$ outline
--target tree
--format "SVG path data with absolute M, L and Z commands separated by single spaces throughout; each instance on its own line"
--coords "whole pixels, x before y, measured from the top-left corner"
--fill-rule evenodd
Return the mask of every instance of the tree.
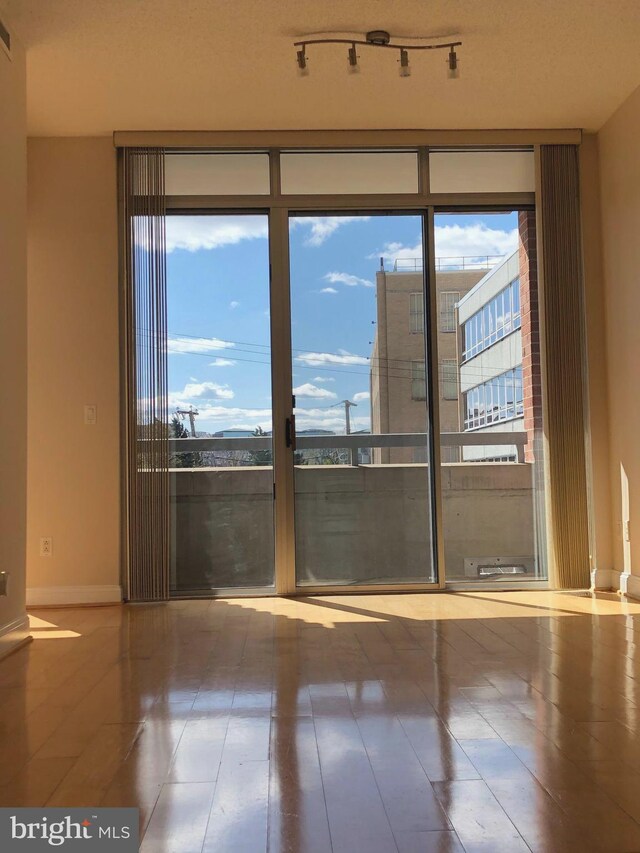
M 250 465 L 255 466 L 271 466 L 273 458 L 271 449 L 264 450 L 249 450 L 249 457 Z M 267 435 L 261 426 L 257 426 L 252 435 L 255 437 L 267 437 Z
M 169 461 L 169 466 L 173 468 L 197 468 L 203 466 L 203 454 L 198 451 L 189 451 L 170 454 Z M 173 414 L 169 427 L 169 438 L 186 439 L 190 437 L 189 431 L 185 427 L 177 414 Z

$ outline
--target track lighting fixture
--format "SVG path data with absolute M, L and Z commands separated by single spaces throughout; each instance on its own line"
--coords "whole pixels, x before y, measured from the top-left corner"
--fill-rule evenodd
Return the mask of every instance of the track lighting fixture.
M 335 44 L 348 44 L 348 72 L 357 74 L 360 70 L 359 59 L 356 49 L 357 45 L 376 48 L 388 48 L 400 51 L 399 68 L 400 77 L 409 77 L 411 73 L 409 62 L 409 51 L 416 50 L 435 50 L 448 49 L 448 77 L 454 79 L 459 76 L 458 61 L 455 48 L 462 45 L 461 41 L 433 44 L 416 43 L 408 44 L 392 43 L 390 34 L 383 30 L 368 31 L 364 36 L 355 34 L 351 37 L 346 37 L 341 33 L 332 38 L 330 33 L 326 37 L 318 38 L 310 38 L 303 41 L 297 41 L 293 44 L 297 49 L 297 63 L 300 76 L 307 76 L 309 72 L 306 51 L 308 45 Z

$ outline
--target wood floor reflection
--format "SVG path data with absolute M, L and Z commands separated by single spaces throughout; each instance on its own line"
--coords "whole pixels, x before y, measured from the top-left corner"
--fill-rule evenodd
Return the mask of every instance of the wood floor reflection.
M 154 605 L 34 611 L 31 618 L 35 641 L 0 663 L 0 806 L 139 806 L 144 853 L 261 853 L 365 853 L 572 851 L 640 852 L 640 652 L 640 605 L 605 593 L 475 593 L 191 601 Z

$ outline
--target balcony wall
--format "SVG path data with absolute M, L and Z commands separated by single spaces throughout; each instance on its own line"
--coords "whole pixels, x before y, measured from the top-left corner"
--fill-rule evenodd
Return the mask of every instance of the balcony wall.
M 336 583 L 356 583 L 424 580 L 429 575 L 428 556 L 431 544 L 426 465 L 364 465 L 360 466 L 296 466 L 298 560 L 308 582 L 330 580 Z M 270 468 L 229 468 L 177 469 L 172 470 L 172 503 L 174 583 L 180 589 L 197 589 L 221 586 L 259 586 L 272 582 L 273 526 L 272 473 Z M 521 562 L 533 573 L 534 559 L 532 467 L 527 464 L 485 463 L 443 465 L 442 474 L 444 538 L 448 579 L 464 576 L 476 571 L 470 560 L 500 558 Z

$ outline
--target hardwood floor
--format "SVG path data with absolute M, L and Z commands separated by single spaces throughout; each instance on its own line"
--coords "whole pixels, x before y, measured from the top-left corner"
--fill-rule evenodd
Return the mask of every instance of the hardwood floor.
M 0 806 L 126 805 L 140 807 L 143 853 L 257 853 L 268 850 L 280 853 L 429 853 L 510 853 L 548 851 L 640 851 L 640 605 L 605 593 L 474 593 L 190 601 L 153 605 L 33 611 L 34 642 L 0 663 Z

